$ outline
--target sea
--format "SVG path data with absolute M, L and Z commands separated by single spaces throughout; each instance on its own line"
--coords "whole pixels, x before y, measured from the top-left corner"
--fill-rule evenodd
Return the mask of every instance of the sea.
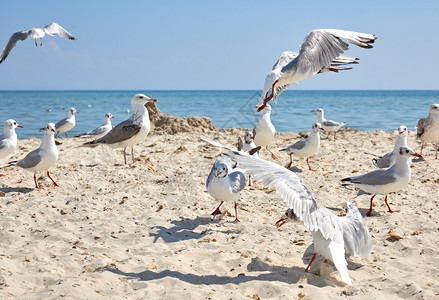
M 18 138 L 42 137 L 43 133 L 38 130 L 50 122 L 54 123 L 66 117 L 69 107 L 75 107 L 80 113 L 76 116 L 76 127 L 68 132 L 69 136 L 89 131 L 103 124 L 105 113 L 110 112 L 114 115 L 113 124 L 117 124 L 130 116 L 131 112 L 130 99 L 134 94 L 143 93 L 158 99 L 157 106 L 164 113 L 181 117 L 202 116 L 209 117 L 218 128 L 238 127 L 253 128 L 259 117 L 255 107 L 261 97 L 261 91 L 255 90 L 198 90 L 194 91 L 162 90 L 153 91 L 133 90 L 113 91 L 0 91 L 0 124 L 9 119 L 15 119 L 24 129 L 17 129 Z M 270 101 L 272 108 L 272 121 L 278 132 L 296 132 L 309 131 L 317 116 L 310 110 L 324 108 L 326 119 L 348 123 L 348 127 L 368 131 L 374 131 L 378 129 L 386 131 L 396 130 L 399 125 L 406 125 L 410 130 L 414 130 L 419 118 L 427 116 L 429 107 L 432 103 L 439 103 L 439 90 L 344 90 L 340 91 L 328 90 L 289 90 L 282 93 L 277 104 Z

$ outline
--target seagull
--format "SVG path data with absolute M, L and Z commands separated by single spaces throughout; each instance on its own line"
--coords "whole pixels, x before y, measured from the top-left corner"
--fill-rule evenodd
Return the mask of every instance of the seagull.
M 23 41 L 29 36 L 35 40 L 35 45 L 38 46 L 37 40 L 40 39 L 40 46 L 42 46 L 42 39 L 46 33 L 49 35 L 54 36 L 57 34 L 62 37 L 67 38 L 71 40 L 76 40 L 76 38 L 68 32 L 62 27 L 56 23 L 51 23 L 42 28 L 33 28 L 29 30 L 18 31 L 13 34 L 10 38 L 8 42 L 1 53 L 0 58 L 0 64 L 7 58 L 9 54 L 15 46 L 17 41 L 21 40 Z
M 15 130 L 18 126 L 18 128 L 24 128 L 20 125 L 18 125 L 16 121 L 11 119 L 6 120 L 6 121 L 4 125 L 4 132 L 0 137 L 0 158 L 3 158 L 12 153 L 15 152 L 17 145 L 17 136 Z M 0 177 L 5 175 L 1 174 L 0 173 Z
M 416 127 L 417 131 L 417 137 L 421 139 L 422 142 L 421 153 L 425 144 L 431 142 L 436 142 L 436 154 L 435 158 L 438 159 L 439 135 L 439 104 L 432 104 L 429 109 L 429 115 L 425 118 L 421 118 L 418 122 Z
M 358 186 L 361 189 L 368 193 L 374 194 L 373 195 L 370 200 L 370 207 L 366 215 L 370 217 L 372 210 L 372 201 L 377 194 L 385 194 L 385 202 L 390 213 L 393 213 L 387 201 L 387 194 L 401 190 L 407 186 L 411 177 L 410 158 L 413 156 L 417 157 L 421 156 L 408 147 L 400 147 L 396 157 L 395 163 L 390 168 L 375 170 L 365 174 L 353 177 L 344 178 L 341 181 Z
M 337 122 L 330 120 L 325 119 L 324 116 L 324 110 L 321 108 L 319 108 L 315 110 L 310 111 L 317 113 L 317 120 L 316 122 L 320 123 L 322 128 L 328 133 L 328 139 L 331 132 L 335 133 L 334 134 L 334 138 L 336 138 L 336 132 L 342 127 L 346 125 L 347 125 L 347 123 L 343 123 Z
M 349 238 L 353 241 L 346 244 L 347 248 L 354 249 L 349 253 L 359 253 L 364 255 L 370 252 L 371 245 L 370 238 L 367 228 L 359 215 L 354 208 L 350 207 L 351 217 L 347 218 L 346 222 L 340 221 L 317 201 L 301 179 L 293 172 L 282 166 L 262 159 L 251 156 L 245 153 L 234 151 L 229 151 L 224 154 L 229 156 L 245 173 L 251 175 L 265 187 L 270 188 L 275 188 L 277 193 L 282 197 L 297 218 L 302 221 L 307 228 L 316 236 L 315 245 L 320 246 L 320 241 L 325 241 L 326 245 L 331 245 L 330 250 L 331 254 L 334 249 L 339 253 L 326 256 L 329 259 L 334 259 L 334 263 L 342 277 L 343 281 L 350 284 L 350 280 L 347 274 L 345 261 L 340 259 L 344 257 L 343 243 L 342 234 L 344 238 Z M 324 256 L 329 251 L 319 250 Z M 354 224 L 359 226 L 353 229 Z
M 86 133 L 76 135 L 75 137 L 81 137 L 86 138 L 90 137 L 99 138 L 105 135 L 106 134 L 113 128 L 111 122 L 111 118 L 115 118 L 114 117 L 111 113 L 106 113 L 105 116 L 105 120 L 104 124 L 100 126 L 93 130 Z
M 277 159 L 280 158 L 268 149 L 268 145 L 274 138 L 276 132 L 275 128 L 270 119 L 271 113 L 271 106 L 267 103 L 265 107 L 261 112 L 257 125 L 255 126 L 253 130 L 254 142 L 256 146 L 265 146 L 266 150 L 271 153 L 272 159 Z
M 309 137 L 298 141 L 293 144 L 292 143 L 279 151 L 284 151 L 288 152 L 290 157 L 290 161 L 287 168 L 290 168 L 292 164 L 292 156 L 295 155 L 299 157 L 305 157 L 310 171 L 315 171 L 310 166 L 308 161 L 309 157 L 314 156 L 318 151 L 320 147 L 320 139 L 319 130 L 323 130 L 322 126 L 318 123 L 314 123 L 312 126 L 312 130 Z
M 400 147 L 407 147 L 407 141 L 408 131 L 406 126 L 402 125 L 398 127 L 398 135 L 393 151 L 388 153 L 383 156 L 381 156 L 377 159 L 378 158 L 373 158 L 372 161 L 375 166 L 379 168 L 387 168 L 394 164 L 399 151 Z
M 22 159 L 18 161 L 14 161 L 9 163 L 9 164 L 14 166 L 18 166 L 26 170 L 34 173 L 34 178 L 36 189 L 43 189 L 38 186 L 36 178 L 36 172 L 43 171 L 47 171 L 47 175 L 53 182 L 54 186 L 58 187 L 57 183 L 52 179 L 49 173 L 48 169 L 54 166 L 57 161 L 58 157 L 58 151 L 56 147 L 54 136 L 55 132 L 55 124 L 51 123 L 48 123 L 45 128 L 45 131 L 40 147 L 32 151 L 28 154 Z
M 245 187 L 247 181 L 244 174 L 238 170 L 233 170 L 236 166 L 230 159 L 229 157 L 225 157 L 221 156 L 214 164 L 207 178 L 206 185 L 208 191 L 211 196 L 217 200 L 221 201 L 219 205 L 211 215 L 213 216 L 221 214 L 220 207 L 224 201 L 229 201 L 233 200 L 235 204 L 235 222 L 239 222 L 237 211 L 237 205 L 236 201 L 239 196 L 239 194 Z
M 363 48 L 373 48 L 372 44 L 377 39 L 375 35 L 335 29 L 318 29 L 310 32 L 305 39 L 300 49 L 299 53 L 291 52 L 284 52 L 274 66 L 272 71 L 267 76 L 263 93 L 258 106 L 258 111 L 262 110 L 265 106 L 267 102 L 274 98 L 276 102 L 276 98 L 290 85 L 320 73 L 330 71 L 337 72 L 341 70 L 347 70 L 351 68 L 340 68 L 341 65 L 356 64 L 359 59 L 345 56 L 338 56 L 348 49 L 350 43 Z
M 325 264 L 328 259 L 333 262 L 339 273 L 343 282 L 350 285 L 352 284 L 351 280 L 348 273 L 347 264 L 345 257 L 345 251 L 348 255 L 355 256 L 359 254 L 365 257 L 371 252 L 373 246 L 371 236 L 364 220 L 357 207 L 352 203 L 346 202 L 348 212 L 347 216 L 337 217 L 325 207 L 320 207 L 314 212 L 321 223 L 318 224 L 318 228 L 312 231 L 314 250 L 313 256 L 305 271 L 308 272 L 309 268 L 315 259 L 317 254 L 319 254 L 325 257 Z M 290 208 L 285 211 L 285 216 L 279 220 L 275 224 L 278 228 L 289 221 L 297 221 L 298 219 L 293 210 Z M 334 232 L 332 238 L 325 238 L 324 234 L 327 226 Z
M 248 154 L 251 150 L 253 154 L 250 154 L 256 157 L 259 157 L 257 151 L 252 151 L 252 150 L 256 148 L 256 146 L 254 142 L 253 132 L 251 131 L 247 131 L 244 135 L 244 142 L 239 136 L 238 139 L 238 150 L 241 151 L 247 152 Z M 249 184 L 247 185 L 251 186 L 251 176 L 247 176 L 249 177 Z
M 157 100 L 151 97 L 149 97 L 143 94 L 137 94 L 131 98 L 131 104 L 133 112 L 130 118 L 120 123 L 108 132 L 107 134 L 100 138 L 83 144 L 83 146 L 90 146 L 100 144 L 105 144 L 113 148 L 124 148 L 124 156 L 125 164 L 127 163 L 126 156 L 126 148 L 131 146 L 131 152 L 133 163 L 134 161 L 134 153 L 133 148 L 135 145 L 140 143 L 146 138 L 150 131 L 150 123 L 148 110 L 146 109 L 145 104 L 149 102 L 157 102 Z
M 55 124 L 55 128 L 56 132 L 55 138 L 58 137 L 58 136 L 60 132 L 64 132 L 66 136 L 67 137 L 68 137 L 67 132 L 68 131 L 74 128 L 76 124 L 75 115 L 76 113 L 80 113 L 73 107 L 69 109 L 68 113 L 68 117 L 59 121 Z

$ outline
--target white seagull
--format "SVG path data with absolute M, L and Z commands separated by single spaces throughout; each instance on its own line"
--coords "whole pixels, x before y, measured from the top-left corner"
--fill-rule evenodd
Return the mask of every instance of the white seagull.
M 133 112 L 130 118 L 120 123 L 108 132 L 107 134 L 100 138 L 83 144 L 85 146 L 90 146 L 100 144 L 104 144 L 109 146 L 112 148 L 124 148 L 124 158 L 125 164 L 127 163 L 126 156 L 126 148 L 131 146 L 131 152 L 133 163 L 134 161 L 134 154 L 133 147 L 145 140 L 150 131 L 150 123 L 149 114 L 145 104 L 149 102 L 157 102 L 157 100 L 151 97 L 149 97 L 143 94 L 137 94 L 131 98 L 131 104 Z
M 371 252 L 373 246 L 371 236 L 364 220 L 357 207 L 352 203 L 346 202 L 348 212 L 347 216 L 339 217 L 336 216 L 324 207 L 320 207 L 315 213 L 320 215 L 319 217 L 322 221 L 319 229 L 312 231 L 314 250 L 312 258 L 305 271 L 308 272 L 309 268 L 315 259 L 317 254 L 319 254 L 325 257 L 325 264 L 327 260 L 332 261 L 339 272 L 341 278 L 344 283 L 351 285 L 352 283 L 348 273 L 347 264 L 345 257 L 345 253 L 351 256 L 355 256 L 359 254 L 365 257 Z M 285 216 L 279 220 L 275 224 L 278 228 L 289 221 L 297 221 L 297 217 L 291 208 L 285 212 Z M 325 226 L 330 226 L 333 232 L 333 238 L 325 238 L 324 234 Z
M 321 108 L 317 108 L 319 109 L 313 110 L 311 111 L 317 113 L 317 120 L 316 122 L 320 123 L 322 128 L 328 133 L 328 139 L 331 132 L 335 133 L 334 134 L 334 138 L 336 138 L 336 132 L 342 127 L 348 124 L 346 123 L 337 122 L 330 120 L 328 120 L 324 118 L 324 110 Z
M 429 109 L 429 115 L 425 118 L 421 118 L 418 122 L 416 127 L 417 131 L 417 137 L 421 139 L 422 143 L 421 152 L 422 155 L 422 150 L 426 143 L 432 142 L 436 142 L 436 154 L 435 158 L 438 159 L 439 135 L 439 104 L 432 104 Z
M 59 121 L 55 124 L 56 135 L 54 136 L 56 137 L 58 136 L 60 132 L 64 132 L 66 136 L 67 137 L 68 137 L 67 132 L 68 131 L 74 128 L 76 124 L 75 115 L 76 113 L 80 113 L 73 107 L 69 109 L 67 118 L 65 118 Z
M 370 217 L 372 210 L 372 201 L 377 194 L 385 194 L 385 202 L 390 213 L 393 213 L 387 201 L 387 195 L 390 193 L 399 191 L 407 186 L 411 177 L 411 171 L 410 164 L 412 156 L 418 157 L 420 156 L 409 147 L 400 147 L 395 162 L 390 168 L 375 170 L 365 174 L 353 177 L 345 178 L 341 180 L 347 184 L 352 184 L 357 186 L 364 191 L 373 195 L 370 200 L 370 207 L 366 215 Z
M 4 132 L 0 137 L 0 158 L 3 158 L 10 154 L 14 153 L 16 149 L 17 145 L 17 136 L 15 130 L 18 126 L 18 128 L 24 128 L 20 125 L 18 125 L 16 121 L 11 119 L 9 119 L 5 122 L 4 127 Z M 0 174 L 0 176 L 5 176 L 2 174 Z
M 274 126 L 271 121 L 271 106 L 267 103 L 265 107 L 261 112 L 257 125 L 254 127 L 253 132 L 254 142 L 256 146 L 265 146 L 266 150 L 270 153 L 273 159 L 277 159 L 280 158 L 268 149 L 268 144 L 272 142 L 275 136 L 276 131 Z
M 331 71 L 336 72 L 340 70 L 346 70 L 351 68 L 341 68 L 337 66 L 343 65 L 357 63 L 358 58 L 338 56 L 348 49 L 350 43 L 363 48 L 372 48 L 372 44 L 377 39 L 375 35 L 335 29 L 318 29 L 310 32 L 306 37 L 300 49 L 299 53 L 289 52 L 284 52 L 274 66 L 272 71 L 267 76 L 261 100 L 259 102 L 258 111 L 262 110 L 265 106 L 267 102 L 274 98 L 276 100 L 280 93 L 287 89 L 289 85 L 323 72 Z
M 346 263 L 344 259 L 344 244 L 352 254 L 359 253 L 365 255 L 370 252 L 371 246 L 369 233 L 360 214 L 353 207 L 349 207 L 352 214 L 345 221 L 341 221 L 318 202 L 300 178 L 293 172 L 277 164 L 239 152 L 228 151 L 225 155 L 229 156 L 247 174 L 254 176 L 255 180 L 260 181 L 263 186 L 269 188 L 275 188 L 277 193 L 282 197 L 294 214 L 313 234 L 316 247 L 314 251 L 318 251 L 328 259 L 333 261 L 344 282 L 350 284 L 351 282 L 347 274 Z M 319 247 L 323 244 L 330 247 L 323 250 Z M 345 244 L 344 240 L 350 240 Z
M 75 40 L 76 38 L 68 32 L 62 27 L 56 23 L 51 23 L 42 28 L 33 28 L 29 30 L 25 30 L 16 32 L 11 36 L 8 42 L 1 53 L 0 58 L 0 64 L 4 61 L 15 46 L 17 41 L 24 40 L 29 36 L 35 40 L 35 45 L 38 46 L 37 40 L 40 39 L 40 44 L 42 47 L 42 39 L 46 33 L 49 35 L 54 36 L 57 34 L 62 37 L 67 38 L 71 40 Z
M 113 127 L 112 128 L 111 118 L 115 118 L 114 117 L 111 113 L 106 113 L 105 116 L 105 120 L 104 124 L 100 126 L 93 130 L 86 133 L 76 135 L 75 137 L 79 137 L 86 138 L 90 137 L 99 138 L 103 136 L 109 132 Z
M 391 152 L 387 153 L 384 155 L 377 158 L 373 158 L 372 161 L 375 166 L 379 168 L 387 168 L 394 164 L 399 151 L 400 147 L 407 147 L 407 143 L 408 131 L 407 127 L 403 125 L 402 125 L 398 127 L 398 136 L 396 140 L 394 148 Z
M 206 185 L 208 191 L 211 196 L 217 200 L 221 201 L 219 205 L 211 215 L 215 216 L 216 215 L 221 214 L 220 207 L 224 201 L 234 201 L 235 205 L 235 222 L 239 222 L 237 211 L 237 205 L 236 201 L 239 196 L 239 193 L 245 188 L 247 180 L 242 172 L 233 168 L 237 166 L 230 161 L 230 158 L 221 156 L 214 164 L 207 178 Z
M 253 132 L 251 131 L 246 131 L 244 135 L 244 142 L 239 136 L 238 139 L 238 151 L 242 151 L 248 153 L 257 147 L 254 142 Z M 256 157 L 259 157 L 257 151 L 252 151 L 252 155 Z M 249 182 L 249 184 L 247 185 L 251 186 L 251 176 L 248 176 Z
M 53 182 L 54 186 L 58 186 L 56 182 L 52 179 L 49 173 L 48 169 L 52 167 L 56 164 L 58 157 L 58 151 L 56 147 L 54 136 L 55 132 L 55 124 L 51 123 L 48 123 L 45 128 L 45 131 L 40 147 L 32 151 L 28 154 L 22 159 L 18 161 L 10 162 L 9 164 L 14 166 L 18 166 L 26 170 L 34 173 L 34 177 L 35 185 L 37 189 L 43 189 L 38 186 L 36 178 L 36 172 L 43 171 L 47 171 L 47 175 Z
M 293 144 L 292 143 L 279 151 L 284 151 L 289 153 L 290 159 L 288 166 L 289 169 L 292 164 L 292 156 L 294 155 L 298 157 L 305 157 L 309 170 L 314 171 L 310 166 L 308 161 L 309 157 L 314 156 L 318 151 L 320 147 L 320 139 L 319 130 L 323 130 L 323 129 L 320 123 L 314 123 L 309 137 L 298 141 Z

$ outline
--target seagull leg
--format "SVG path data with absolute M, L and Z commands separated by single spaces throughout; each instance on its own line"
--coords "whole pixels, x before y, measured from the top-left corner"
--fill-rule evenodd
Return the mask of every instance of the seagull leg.
M 124 156 L 125 165 L 126 163 L 127 165 L 126 152 L 126 147 L 125 147 L 123 152 Z
M 234 222 L 240 222 L 238 218 L 237 209 L 237 204 L 235 199 L 235 218 Z
M 314 253 L 312 258 L 305 271 L 306 272 L 308 272 L 309 267 L 310 267 L 314 260 L 315 260 L 316 256 L 317 253 Z
M 68 138 L 67 132 L 65 132 L 66 137 Z
M 336 138 L 336 131 L 334 131 L 334 141 Z
M 248 186 L 252 186 L 251 183 L 251 175 L 249 175 L 249 182 Z
M 55 137 L 56 139 L 58 137 L 59 133 L 57 130 Z
M 48 176 L 52 181 L 54 185 L 54 186 L 59 187 L 59 186 L 51 177 L 49 173 L 49 171 L 47 171 L 47 174 Z
M 40 46 L 42 46 L 42 37 L 40 40 Z
M 221 212 L 219 208 L 220 208 L 220 207 L 223 203 L 223 201 L 221 201 L 221 202 L 218 207 L 217 207 L 213 213 L 210 214 L 214 216 L 220 214 L 221 214 Z
M 38 187 L 36 177 L 36 173 L 34 173 L 34 178 L 36 189 L 44 189 L 40 187 Z
M 376 195 L 373 195 L 370 200 L 370 208 L 368 212 L 367 211 L 366 216 L 369 216 L 367 217 L 371 216 L 372 208 L 372 202 L 373 200 Z
M 38 46 L 37 39 L 34 39 L 36 47 Z
M 259 107 L 257 111 L 259 112 L 266 107 L 267 102 L 271 100 L 274 96 L 274 88 L 275 84 L 279 81 L 277 79 L 272 85 L 271 90 L 271 92 L 270 96 L 267 97 L 268 93 L 268 90 L 265 96 L 265 98 L 263 104 Z
M 396 211 L 391 210 L 391 209 L 387 201 L 387 194 L 385 197 L 385 202 L 388 208 L 390 213 L 399 212 L 399 211 L 400 210 Z
M 306 158 L 306 161 L 309 168 L 309 170 L 313 171 L 317 171 L 313 169 L 312 169 L 309 164 L 308 158 Z
M 435 158 L 437 161 L 438 157 L 438 147 L 439 141 L 437 141 L 436 144 L 436 153 Z
M 294 153 L 292 151 L 289 155 L 290 157 L 290 161 L 287 168 L 291 168 L 293 160 L 292 157 Z
M 424 143 L 422 143 L 421 148 L 420 155 L 422 155 L 422 152 L 424 147 Z
M 275 154 L 271 151 L 268 149 L 268 145 L 267 144 L 266 149 L 269 153 L 270 151 L 270 153 L 272 157 L 272 159 L 276 160 L 280 158 L 279 156 Z
M 132 146 L 131 149 L 131 153 L 133 164 L 135 162 L 134 155 L 134 151 Z
M 0 174 L 0 177 L 4 177 L 5 175 L 4 174 Z

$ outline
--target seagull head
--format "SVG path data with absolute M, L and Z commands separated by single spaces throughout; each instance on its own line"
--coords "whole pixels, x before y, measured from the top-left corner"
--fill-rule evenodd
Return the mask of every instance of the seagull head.
M 157 99 L 152 98 L 151 96 L 147 96 L 143 94 L 136 94 L 131 100 L 132 106 L 143 105 L 144 105 L 149 102 L 157 102 Z
M 75 113 L 79 113 L 75 108 L 71 107 L 69 110 L 69 115 L 71 116 L 75 114 Z
M 429 109 L 429 113 L 434 114 L 439 114 L 439 104 L 432 104 Z
M 245 131 L 244 138 L 246 144 L 250 144 L 252 141 L 253 140 L 254 140 L 253 132 L 251 131 L 247 131 L 246 133 Z
M 53 123 L 50 123 L 46 124 L 46 125 L 44 129 L 46 135 L 47 134 L 52 134 L 52 135 L 54 134 L 56 130 L 55 128 L 55 124 Z
M 312 126 L 312 131 L 316 133 L 320 130 L 324 130 L 321 126 L 321 124 L 319 123 L 314 123 Z
M 286 210 L 284 216 L 275 223 L 275 226 L 278 228 L 285 224 L 286 222 L 293 221 L 297 221 L 298 219 L 296 215 L 294 214 L 293 209 L 290 208 Z
M 8 131 L 15 130 L 15 128 L 24 128 L 21 125 L 17 124 L 17 122 L 16 121 L 12 119 L 8 119 L 5 123 L 4 128 L 5 131 Z
M 398 129 L 399 135 L 403 135 L 403 134 L 407 135 L 407 127 L 403 125 L 399 126 Z
M 110 113 L 106 113 L 105 116 L 107 119 L 114 118 L 114 116 Z
M 400 156 L 408 159 L 409 158 L 412 156 L 417 157 L 421 157 L 420 155 L 410 148 L 408 147 L 403 147 L 405 146 L 401 147 L 400 146 L 399 153 Z
M 223 177 L 227 176 L 228 172 L 228 168 L 226 164 L 220 163 L 221 164 L 217 164 L 214 170 L 214 173 L 215 177 L 219 178 L 223 178 Z
M 320 108 L 310 111 L 313 112 L 317 113 L 317 115 L 323 115 L 324 112 L 322 108 Z

